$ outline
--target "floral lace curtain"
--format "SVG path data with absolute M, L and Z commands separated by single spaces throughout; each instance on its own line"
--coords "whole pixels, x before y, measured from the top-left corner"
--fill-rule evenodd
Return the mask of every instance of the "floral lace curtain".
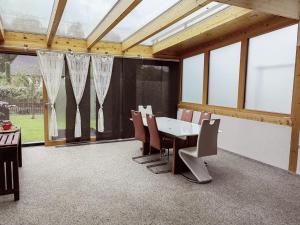
M 113 63 L 114 57 L 109 55 L 94 55 L 91 57 L 92 61 L 92 65 L 94 80 L 95 87 L 97 95 L 98 100 L 100 105 L 100 108 L 98 112 L 98 131 L 100 132 L 104 132 L 104 122 L 103 105 L 105 98 L 109 88 L 111 78 Z
M 63 53 L 53 52 L 37 51 L 37 54 L 39 59 L 39 63 L 43 79 L 45 84 L 50 105 L 51 109 L 51 114 L 49 128 L 49 136 L 52 137 L 57 137 L 58 135 L 57 121 L 55 108 L 54 106 L 58 93 L 60 85 L 61 77 L 63 73 L 64 63 L 64 55 Z
M 77 109 L 76 113 L 75 126 L 75 135 L 74 133 L 75 138 L 77 137 L 81 137 L 81 119 L 79 107 L 82 97 L 86 83 L 87 76 L 88 72 L 90 57 L 89 55 L 83 54 L 67 53 L 66 56 L 67 56 L 67 60 L 70 76 L 72 86 L 74 95 L 76 100 Z

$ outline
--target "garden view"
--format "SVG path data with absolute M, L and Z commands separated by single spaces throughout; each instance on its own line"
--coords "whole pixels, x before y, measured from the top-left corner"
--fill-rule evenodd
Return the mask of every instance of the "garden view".
M 42 79 L 38 64 L 38 60 L 36 56 L 30 56 L 7 54 L 0 54 L 0 101 L 5 103 L 9 106 L 9 110 L 6 111 L 0 107 L 0 120 L 9 120 L 16 126 L 22 128 L 22 139 L 23 143 L 36 142 L 44 141 L 43 110 L 42 87 Z

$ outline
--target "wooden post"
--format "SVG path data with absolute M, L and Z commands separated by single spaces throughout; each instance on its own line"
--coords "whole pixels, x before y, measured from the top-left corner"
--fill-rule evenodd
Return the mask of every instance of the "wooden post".
M 239 109 L 243 109 L 245 104 L 245 93 L 246 87 L 245 89 L 246 81 L 247 68 L 248 52 L 249 40 L 247 39 L 243 39 L 241 43 L 240 65 L 239 80 L 238 94 L 237 107 Z
M 291 140 L 290 147 L 289 168 L 290 172 L 296 172 L 297 168 L 298 152 L 299 141 L 300 119 L 300 24 L 298 24 L 298 30 L 297 45 L 296 50 L 295 71 L 294 80 L 293 91 L 292 104 L 291 115 L 293 124 L 292 125 Z
M 202 105 L 207 105 L 208 103 L 208 93 L 209 77 L 209 68 L 210 52 L 208 51 L 204 53 L 204 69 L 203 84 L 203 88 L 202 101 Z
M 178 94 L 178 105 L 181 101 L 182 103 L 182 88 L 183 72 L 183 58 L 181 58 L 179 64 L 179 79 Z

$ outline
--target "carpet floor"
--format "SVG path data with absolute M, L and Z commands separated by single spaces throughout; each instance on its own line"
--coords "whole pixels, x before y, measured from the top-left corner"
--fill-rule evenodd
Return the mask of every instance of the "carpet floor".
M 20 199 L 17 203 L 13 201 L 13 196 L 0 196 L 0 225 L 89 225 L 100 224 L 123 225 L 127 224 L 134 225 L 220 225 L 254 225 L 259 224 L 284 225 L 300 225 L 300 176 L 294 175 L 280 169 L 275 168 L 220 150 L 217 156 L 207 158 L 208 168 L 213 178 L 212 182 L 208 184 L 193 184 L 180 175 L 175 176 L 170 173 L 157 175 L 153 174 L 142 165 L 133 162 L 131 157 L 139 154 L 140 143 L 134 141 L 79 146 L 62 148 L 48 147 L 41 147 L 23 148 L 23 166 L 20 170 Z

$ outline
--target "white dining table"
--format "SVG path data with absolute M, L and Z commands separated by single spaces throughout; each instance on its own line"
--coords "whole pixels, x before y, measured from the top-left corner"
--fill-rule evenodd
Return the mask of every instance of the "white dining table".
M 179 138 L 184 139 L 189 136 L 198 136 L 200 131 L 201 126 L 197 124 L 180 120 L 175 119 L 166 117 L 156 117 L 157 126 L 159 131 L 167 135 L 170 135 Z M 144 126 L 148 126 L 146 118 L 143 118 L 143 122 Z
M 180 173 L 186 167 L 180 159 L 178 152 L 179 149 L 182 148 L 196 145 L 197 140 L 201 127 L 200 125 L 193 123 L 175 119 L 166 117 L 156 117 L 157 126 L 159 132 L 168 137 L 172 138 L 173 142 L 173 152 L 172 173 L 175 174 Z M 145 155 L 149 153 L 149 143 L 145 142 L 143 145 L 143 154 Z M 143 118 L 143 123 L 146 128 L 148 127 L 146 118 Z M 132 117 L 130 120 L 132 121 Z
M 197 139 L 201 129 L 201 125 L 176 119 L 165 117 L 156 117 L 157 126 L 159 132 L 168 137 L 172 138 L 173 142 L 173 156 L 172 169 L 172 173 L 175 174 L 179 173 L 187 169 L 187 168 L 180 158 L 179 155 L 179 149 L 194 146 L 197 144 Z M 145 142 L 143 145 L 143 154 L 145 155 L 149 153 L 149 143 Z M 146 128 L 148 127 L 147 120 L 146 118 L 143 118 L 143 123 Z M 218 133 L 222 132 L 220 129 Z

